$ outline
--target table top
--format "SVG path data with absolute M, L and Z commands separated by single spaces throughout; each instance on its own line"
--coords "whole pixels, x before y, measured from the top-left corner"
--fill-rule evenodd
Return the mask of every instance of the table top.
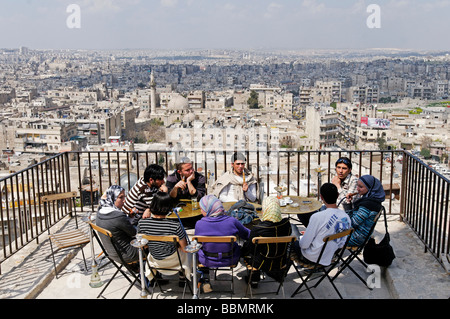
M 308 213 L 316 211 L 322 207 L 322 203 L 315 198 L 308 197 L 292 196 L 286 196 L 282 198 L 285 199 L 288 197 L 293 201 L 291 204 L 286 204 L 285 206 L 281 206 L 281 210 L 282 214 L 301 214 Z M 223 205 L 226 211 L 227 211 L 237 202 L 224 202 Z M 262 205 L 258 203 L 251 203 L 256 209 L 262 207 Z M 299 205 L 295 208 L 296 203 Z M 257 211 L 258 215 L 261 212 Z M 294 206 L 291 205 L 294 204 Z
M 286 204 L 286 206 L 281 206 L 281 210 L 282 214 L 301 214 L 313 212 L 319 210 L 322 206 L 321 202 L 315 198 L 308 197 L 294 196 L 284 196 L 283 199 L 290 198 L 293 202 L 290 204 Z M 194 217 L 201 216 L 201 211 L 199 207 L 193 211 L 191 200 L 181 200 L 180 202 L 182 206 L 182 211 L 178 213 L 181 219 L 190 218 Z M 224 202 L 223 205 L 225 210 L 227 211 L 237 202 Z M 250 203 L 257 209 L 262 207 L 262 205 L 258 203 Z M 166 217 L 172 219 L 177 219 L 177 215 L 173 213 Z M 257 211 L 258 215 L 261 211 Z
M 201 216 L 201 210 L 198 203 L 197 204 L 198 208 L 193 210 L 191 200 L 181 200 L 179 204 L 178 205 L 182 208 L 182 211 L 178 213 L 180 219 L 190 218 L 194 217 Z M 178 218 L 176 214 L 175 213 L 171 213 L 171 214 L 167 216 L 167 218 L 172 219 L 176 219 Z
M 310 213 L 319 210 L 322 206 L 322 202 L 316 199 L 316 198 L 296 196 L 284 196 L 283 199 L 289 198 L 294 202 L 281 207 L 282 214 L 301 214 Z

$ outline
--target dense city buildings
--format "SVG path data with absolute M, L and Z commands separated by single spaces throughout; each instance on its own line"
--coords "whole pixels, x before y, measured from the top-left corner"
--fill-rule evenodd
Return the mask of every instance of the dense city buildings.
M 40 159 L 67 150 L 108 149 L 112 142 L 127 149 L 163 148 L 167 150 L 279 150 L 283 149 L 306 150 L 354 149 L 359 150 L 392 149 L 407 149 L 442 163 L 447 163 L 450 147 L 448 118 L 450 111 L 449 95 L 450 57 L 447 52 L 417 52 L 396 50 L 272 51 L 206 50 L 165 51 L 151 50 L 94 51 L 80 50 L 34 50 L 30 48 L 0 49 L 0 96 L 1 166 L 5 175 L 29 164 L 30 158 Z M 447 165 L 443 164 L 443 174 L 449 170 Z

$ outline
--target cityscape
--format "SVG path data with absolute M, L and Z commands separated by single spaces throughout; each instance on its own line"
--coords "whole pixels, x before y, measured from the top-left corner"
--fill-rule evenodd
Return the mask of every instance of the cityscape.
M 450 149 L 448 116 L 450 111 L 449 87 L 450 71 L 450 51 L 417 51 L 396 49 L 334 50 L 232 50 L 217 49 L 179 50 L 43 50 L 22 47 L 14 49 L 0 49 L 0 128 L 3 138 L 0 142 L 2 153 L 0 163 L 2 176 L 19 171 L 47 157 L 66 151 L 107 150 L 119 146 L 125 150 L 204 151 L 219 149 L 227 151 L 391 150 L 407 150 L 427 161 L 440 173 L 449 178 L 448 156 Z

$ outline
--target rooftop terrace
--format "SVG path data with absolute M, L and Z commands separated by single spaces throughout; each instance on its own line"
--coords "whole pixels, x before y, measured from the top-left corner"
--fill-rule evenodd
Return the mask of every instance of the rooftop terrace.
M 382 180 L 387 196 L 385 203 L 392 242 L 397 256 L 392 266 L 382 271 L 380 288 L 369 290 L 351 274 L 344 273 L 338 284 L 345 298 L 379 299 L 394 298 L 450 298 L 448 270 L 449 256 L 449 195 L 450 181 L 417 158 L 405 151 L 374 151 L 324 152 L 265 151 L 261 152 L 247 152 L 247 165 L 259 179 L 266 194 L 273 193 L 276 185 L 288 185 L 287 195 L 317 196 L 317 184 L 329 181 L 333 173 L 335 160 L 340 156 L 349 156 L 353 163 L 353 173 L 358 175 L 371 174 Z M 98 195 L 103 193 L 109 185 L 119 183 L 127 189 L 140 177 L 148 164 L 157 162 L 169 172 L 178 158 L 185 155 L 194 159 L 196 168 L 207 176 L 209 184 L 225 170 L 229 169 L 229 158 L 233 152 L 125 152 L 120 150 L 111 152 L 75 152 L 63 153 L 0 180 L 2 205 L 1 216 L 3 226 L 1 236 L 2 243 L 0 288 L 2 298 L 22 299 L 27 298 L 96 298 L 96 289 L 89 287 L 90 269 L 86 275 L 79 251 L 74 251 L 70 258 L 58 257 L 63 270 L 61 278 L 53 279 L 53 262 L 45 258 L 48 254 L 47 228 L 73 227 L 73 219 L 65 212 L 54 207 L 50 209 L 47 224 L 40 198 L 46 194 L 78 190 L 77 210 L 81 216 L 90 210 L 95 211 Z M 241 265 L 235 272 L 237 281 L 234 299 L 244 298 L 243 269 Z M 285 298 L 289 298 L 299 281 L 292 269 L 287 278 Z M 127 283 L 118 279 L 107 298 L 120 298 L 120 291 Z M 318 294 L 318 298 L 337 298 L 326 286 Z M 156 295 L 158 299 L 181 298 L 175 287 L 170 294 Z M 230 295 L 215 292 L 200 298 L 215 299 L 229 298 Z M 384 231 L 381 219 L 376 228 L 376 238 L 382 238 Z M 100 275 L 105 282 L 109 277 L 112 269 L 105 266 Z M 132 289 L 127 298 L 138 299 L 140 293 L 139 289 Z M 294 298 L 309 298 L 308 294 L 300 294 Z M 85 249 L 86 257 L 90 258 L 90 249 Z M 266 297 L 284 298 L 276 295 Z

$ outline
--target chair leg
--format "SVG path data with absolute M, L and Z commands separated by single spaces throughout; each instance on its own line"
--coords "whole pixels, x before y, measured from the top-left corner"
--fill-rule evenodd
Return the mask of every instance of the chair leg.
M 97 298 L 99 298 L 107 288 L 118 273 L 120 269 L 119 269 L 116 270 L 116 271 L 106 284 L 101 291 L 97 296 Z M 121 268 L 123 266 L 119 267 Z
M 85 267 L 85 272 L 87 275 L 88 269 L 88 268 L 84 252 L 83 247 L 81 244 L 80 246 L 82 254 Z
M 326 275 L 327 277 L 335 290 L 340 298 L 340 299 L 344 299 L 343 298 L 341 294 L 334 283 L 328 275 L 327 273 Z
M 246 297 L 248 293 L 248 291 L 250 288 L 250 298 L 252 298 L 252 290 L 250 284 L 251 286 L 251 280 L 253 272 L 253 269 L 251 269 L 249 273 L 247 270 L 248 277 L 246 290 L 245 295 Z
M 55 256 L 54 257 L 55 251 L 53 249 L 52 241 L 51 239 L 49 240 L 50 244 L 51 252 L 54 268 L 55 274 L 55 278 L 58 279 L 58 275 L 56 263 Z
M 314 295 L 312 294 L 311 289 L 307 284 L 308 279 L 312 276 L 312 273 L 308 274 L 305 279 L 302 276 L 300 272 L 297 267 L 295 267 L 296 271 L 300 278 L 302 282 L 297 288 L 291 296 L 291 298 L 295 296 L 298 292 L 299 293 L 302 287 L 305 286 L 305 288 L 313 299 L 315 299 Z
M 350 265 L 351 262 L 356 259 L 360 260 L 363 264 L 366 264 L 357 257 L 359 256 L 352 254 L 347 258 L 339 268 L 337 273 L 335 274 L 331 280 L 332 283 L 345 268 L 349 268 L 352 273 L 363 283 L 371 290 L 374 288 L 369 287 L 367 284 L 366 280 L 363 279 Z

